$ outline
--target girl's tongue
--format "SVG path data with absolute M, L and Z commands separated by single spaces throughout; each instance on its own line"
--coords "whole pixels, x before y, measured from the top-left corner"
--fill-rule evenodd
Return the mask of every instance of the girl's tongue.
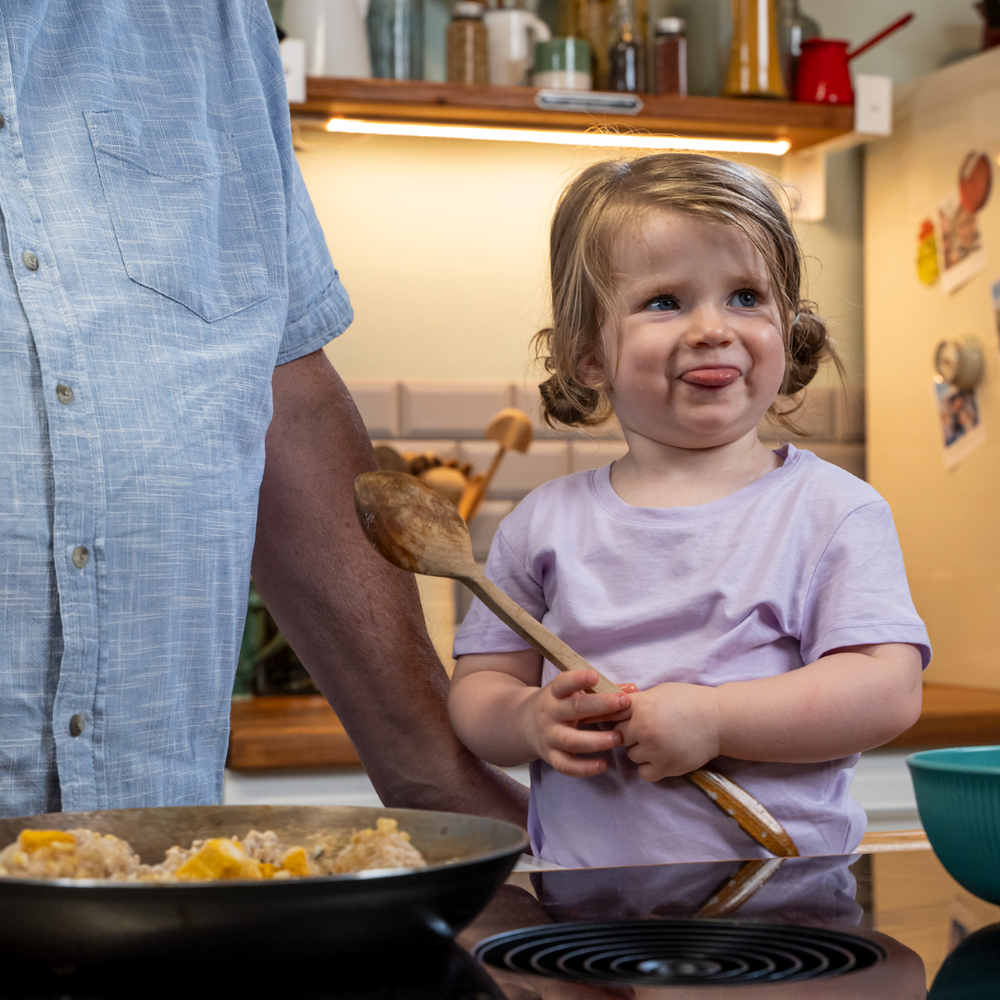
M 706 367 L 685 372 L 680 378 L 687 383 L 707 387 L 718 387 L 730 384 L 740 377 L 740 371 L 734 367 Z

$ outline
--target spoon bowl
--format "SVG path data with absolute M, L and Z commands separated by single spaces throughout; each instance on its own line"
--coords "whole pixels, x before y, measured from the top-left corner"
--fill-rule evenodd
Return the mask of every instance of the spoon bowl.
M 460 578 L 475 561 L 466 524 L 450 501 L 419 478 L 399 472 L 380 471 L 361 474 L 356 480 L 354 494 L 355 508 L 364 533 L 374 548 L 391 563 L 407 571 L 424 575 Z

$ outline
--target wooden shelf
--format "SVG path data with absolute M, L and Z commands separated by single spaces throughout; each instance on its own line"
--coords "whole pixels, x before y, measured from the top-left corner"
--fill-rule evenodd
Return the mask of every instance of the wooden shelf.
M 349 738 L 339 720 L 322 696 L 261 697 L 232 702 L 229 766 L 232 770 L 325 769 L 359 765 L 359 761 Z M 1000 744 L 1000 691 L 930 684 L 925 686 L 923 711 L 917 724 L 885 746 L 892 749 L 926 749 L 937 747 Z
M 325 119 L 334 116 L 405 122 L 581 130 L 597 125 L 670 135 L 789 141 L 793 150 L 799 150 L 849 134 L 853 128 L 853 106 L 750 99 L 642 95 L 643 109 L 638 115 L 613 116 L 542 110 L 535 105 L 535 88 L 366 79 L 307 77 L 306 102 L 289 106 L 293 117 Z

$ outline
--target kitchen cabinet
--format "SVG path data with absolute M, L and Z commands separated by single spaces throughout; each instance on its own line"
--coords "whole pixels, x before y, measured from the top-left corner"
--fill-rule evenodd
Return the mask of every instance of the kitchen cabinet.
M 795 152 L 848 135 L 854 128 L 854 107 L 751 99 L 641 95 L 644 108 L 638 115 L 613 115 L 543 110 L 535 104 L 535 88 L 387 80 L 307 77 L 305 102 L 289 105 L 294 119 L 325 119 L 336 116 L 360 119 L 462 125 L 579 130 L 600 126 L 683 136 L 775 140 L 786 139 Z

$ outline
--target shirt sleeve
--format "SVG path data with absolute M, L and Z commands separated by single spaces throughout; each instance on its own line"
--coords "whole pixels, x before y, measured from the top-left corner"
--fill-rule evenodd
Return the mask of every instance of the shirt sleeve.
M 840 523 L 819 559 L 807 591 L 802 618 L 801 652 L 804 663 L 810 663 L 831 650 L 847 646 L 887 643 L 911 643 L 920 649 L 924 668 L 931 660 L 931 650 L 926 628 L 917 614 L 909 591 L 902 554 L 888 504 L 881 500 L 855 509 Z
M 494 537 L 485 569 L 486 576 L 534 618 L 541 621 L 545 611 L 545 602 L 541 585 L 532 580 L 523 563 L 506 540 L 502 525 Z M 512 652 L 530 649 L 530 645 L 505 624 L 476 597 L 456 634 L 452 657 L 477 653 Z
M 333 264 L 323 233 L 301 175 L 292 144 L 285 79 L 274 25 L 264 3 L 249 4 L 254 19 L 251 42 L 270 117 L 271 129 L 283 173 L 287 216 L 287 245 L 286 256 L 288 291 L 287 319 L 276 362 L 280 365 L 314 352 L 345 331 L 354 318 L 348 295 Z

